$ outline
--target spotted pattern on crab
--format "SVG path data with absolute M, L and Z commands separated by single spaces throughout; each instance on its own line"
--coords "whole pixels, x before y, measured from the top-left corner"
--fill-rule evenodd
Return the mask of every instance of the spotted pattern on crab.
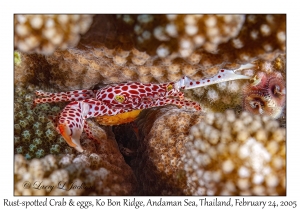
M 63 101 L 71 101 L 58 116 L 54 120 L 58 131 L 72 148 L 73 147 L 81 153 L 83 150 L 80 144 L 80 137 L 83 131 L 85 131 L 90 139 L 94 139 L 92 134 L 87 125 L 86 119 L 101 116 L 108 116 L 106 117 L 102 117 L 104 121 L 110 123 L 115 121 L 109 120 L 109 116 L 115 116 L 116 122 L 119 119 L 126 122 L 126 117 L 135 117 L 140 112 L 132 112 L 134 110 L 140 110 L 169 104 L 173 104 L 180 107 L 191 108 L 195 110 L 201 110 L 200 105 L 196 102 L 185 100 L 183 92 L 180 91 L 184 89 L 194 88 L 206 85 L 237 79 L 250 79 L 247 76 L 235 74 L 232 70 L 221 70 L 216 76 L 198 81 L 193 81 L 185 77 L 176 83 L 154 84 L 143 84 L 138 82 L 109 85 L 99 90 L 79 90 L 57 93 L 51 93 L 39 91 L 36 92 L 36 96 L 44 98 L 36 98 L 34 101 L 34 105 L 42 103 L 58 102 Z M 131 112 L 130 114 L 121 115 L 121 113 L 127 113 L 125 112 Z
M 210 78 L 204 78 L 198 81 L 190 81 L 190 79 L 188 84 L 185 88 L 188 89 L 197 88 L 195 87 L 200 87 L 213 84 L 220 83 L 220 82 L 233 80 L 240 79 L 250 79 L 248 76 L 235 74 L 235 71 L 231 70 L 229 70 L 221 69 L 216 75 Z
M 34 101 L 34 106 L 37 104 L 43 103 L 58 102 L 62 102 L 75 101 L 82 100 L 95 97 L 95 94 L 93 90 L 74 90 L 76 91 L 72 91 L 57 93 L 52 93 L 40 91 L 36 91 L 36 96 L 44 97 L 42 98 L 36 98 Z
M 169 95 L 173 95 L 179 92 L 174 89 L 173 86 L 174 83 L 162 84 L 145 84 L 136 82 L 134 83 L 126 84 L 126 83 L 118 85 L 107 86 L 96 93 L 96 98 L 99 99 L 100 97 L 103 102 L 111 105 L 112 107 L 121 108 L 137 109 L 140 107 L 141 103 L 145 102 L 144 98 L 151 98 L 168 97 Z M 120 100 L 116 100 L 120 95 L 124 97 L 120 103 Z M 181 92 L 180 96 L 181 100 L 183 98 Z M 147 107 L 146 105 L 142 107 Z
M 83 150 L 80 144 L 80 136 L 83 131 L 87 133 L 89 138 L 95 139 L 88 128 L 86 121 L 87 118 L 102 116 L 114 116 L 125 112 L 129 112 L 133 110 L 138 110 L 170 104 L 174 104 L 181 107 L 190 107 L 196 110 L 201 110 L 199 103 L 184 100 L 184 94 L 174 87 L 174 83 L 160 84 L 153 84 L 131 83 L 130 84 L 110 85 L 95 92 L 90 92 L 88 96 L 83 95 L 88 91 L 71 91 L 55 94 L 44 92 L 37 92 L 37 96 L 44 96 L 47 98 L 41 98 L 35 99 L 34 103 L 44 103 L 45 99 L 49 102 L 57 102 L 57 97 L 62 101 L 71 101 L 60 114 L 56 121 L 57 130 L 63 137 L 70 146 L 82 152 Z M 91 98 L 89 98 L 82 100 L 82 96 Z M 106 118 L 105 118 L 105 122 L 112 122 Z M 92 98 L 94 93 L 96 98 Z M 126 121 L 122 117 L 119 119 Z M 74 99 L 79 101 L 72 101 Z
M 92 133 L 89 129 L 87 125 L 86 119 L 89 118 L 104 115 L 110 116 L 125 112 L 123 109 L 112 109 L 107 105 L 102 102 L 92 98 L 91 99 L 87 99 L 80 101 L 74 101 L 68 104 L 60 114 L 58 118 L 57 124 L 57 128 L 58 132 L 62 135 L 68 144 L 76 149 L 82 153 L 83 150 L 80 144 L 80 136 L 84 129 L 89 138 L 98 141 L 97 139 L 93 137 Z

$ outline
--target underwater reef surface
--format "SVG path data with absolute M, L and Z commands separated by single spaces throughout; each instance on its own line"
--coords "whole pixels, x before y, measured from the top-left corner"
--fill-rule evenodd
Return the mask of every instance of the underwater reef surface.
M 144 110 L 136 121 L 139 131 L 136 141 L 132 135 L 127 143 L 128 148 L 135 149 L 136 155 L 132 157 L 129 164 L 134 171 L 139 184 L 138 195 L 285 195 L 286 149 L 286 133 L 285 128 L 281 128 L 279 122 L 268 116 L 253 115 L 245 111 L 238 115 L 232 110 L 227 110 L 223 113 L 203 113 L 180 109 L 174 106 L 166 106 Z M 127 128 L 120 128 L 114 132 L 118 138 L 131 135 Z
M 84 88 L 90 88 L 99 83 L 116 83 L 132 81 L 160 83 L 170 81 L 176 81 L 186 75 L 192 79 L 198 79 L 216 74 L 220 68 L 232 69 L 237 67 L 241 64 L 248 63 L 262 57 L 269 57 L 269 53 L 278 52 L 285 53 L 286 29 L 286 15 L 280 15 L 94 15 L 92 24 L 90 24 L 90 16 L 86 21 L 91 25 L 89 29 L 80 39 L 76 47 L 59 47 L 52 53 L 48 54 L 44 57 L 52 67 L 46 71 L 52 76 L 48 77 L 50 84 L 64 90 Z M 20 48 L 17 41 L 15 41 L 15 49 L 28 54 L 33 51 Z M 26 23 L 15 23 L 15 32 L 20 24 L 30 28 L 29 20 Z M 52 27 L 61 27 L 59 23 Z M 26 20 L 32 18 L 25 15 Z M 18 40 L 17 32 L 14 39 Z M 47 42 L 52 42 L 50 37 Z M 18 21 L 18 15 L 14 18 Z M 73 20 L 70 16 L 68 20 Z M 56 19 L 60 17 L 51 17 Z
M 14 181 L 15 195 L 286 195 L 286 190 L 286 127 L 285 111 L 286 61 L 286 15 L 121 15 L 114 15 L 15 15 L 14 119 L 14 148 L 15 160 Z M 117 126 L 100 126 L 93 118 L 87 121 L 98 141 L 90 140 L 84 133 L 81 137 L 81 142 L 84 152 L 80 153 L 69 146 L 58 132 L 49 116 L 57 116 L 68 102 L 38 104 L 34 109 L 32 103 L 35 97 L 35 91 L 57 92 L 81 89 L 99 89 L 104 85 L 125 82 L 160 83 L 179 81 L 184 75 L 196 80 L 213 76 L 221 69 L 235 69 L 248 62 L 255 66 L 239 73 L 255 78 L 258 74 L 258 80 L 236 80 L 184 91 L 186 98 L 198 102 L 201 106 L 202 111 L 194 111 L 170 105 L 143 110 L 134 123 Z M 23 185 L 25 181 L 32 183 L 36 180 L 43 180 L 44 185 L 56 185 L 60 183 L 66 183 L 65 187 L 71 187 L 72 183 L 83 187 L 69 190 L 55 189 L 37 190 L 33 188 L 24 189 Z M 62 30 L 65 26 L 69 30 Z
M 93 15 L 36 15 L 15 15 L 14 20 L 14 33 L 15 31 L 14 39 L 15 47 L 24 52 L 37 53 L 47 55 L 51 54 L 58 48 L 65 49 L 76 46 L 80 39 L 80 35 L 85 33 L 89 28 L 93 20 Z
M 94 136 L 99 139 L 99 143 L 89 139 L 85 136 L 82 137 L 82 144 L 84 151 L 83 153 L 77 153 L 73 151 L 68 151 L 67 145 L 64 151 L 57 155 L 47 154 L 41 158 L 35 158 L 29 161 L 22 154 L 15 154 L 15 172 L 14 176 L 15 182 L 15 195 L 132 195 L 136 192 L 137 182 L 132 170 L 125 162 L 123 157 L 119 151 L 118 144 L 114 138 L 114 134 L 108 129 L 102 129 L 95 123 L 89 121 L 89 126 L 92 128 Z M 31 182 L 31 187 L 24 190 L 24 182 Z M 39 186 L 56 186 L 52 188 L 39 189 Z

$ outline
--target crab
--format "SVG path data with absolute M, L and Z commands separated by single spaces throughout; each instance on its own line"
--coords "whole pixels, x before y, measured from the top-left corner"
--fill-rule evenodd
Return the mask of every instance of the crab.
M 172 104 L 182 107 L 190 108 L 196 111 L 201 111 L 200 105 L 196 102 L 185 100 L 182 90 L 200 87 L 231 80 L 242 79 L 251 79 L 250 77 L 240 74 L 236 74 L 236 70 L 231 70 L 221 69 L 218 74 L 210 78 L 203 79 L 196 81 L 191 80 L 185 76 L 177 82 L 173 82 L 161 84 L 146 84 L 135 82 L 109 85 L 99 90 L 78 90 L 56 93 L 52 93 L 40 91 L 36 91 L 37 98 L 34 101 L 34 106 L 41 103 L 61 102 L 64 101 L 70 102 L 56 118 L 57 130 L 63 137 L 70 147 L 74 147 L 77 151 L 82 152 L 83 150 L 80 143 L 80 136 L 84 130 L 90 139 L 95 139 L 87 124 L 87 119 L 97 117 L 109 118 L 109 116 L 119 116 L 123 118 L 134 115 L 133 119 L 137 116 L 140 111 L 144 109 Z M 254 67 L 251 63 L 250 65 L 242 65 L 238 70 Z

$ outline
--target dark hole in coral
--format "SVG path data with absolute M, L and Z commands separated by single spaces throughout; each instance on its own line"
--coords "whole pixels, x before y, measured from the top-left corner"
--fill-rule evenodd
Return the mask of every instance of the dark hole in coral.
M 121 154 L 122 154 L 124 158 L 126 163 L 130 166 L 131 166 L 131 161 L 135 156 L 137 151 L 138 145 L 138 140 L 135 132 L 133 128 L 133 124 L 132 123 L 128 123 L 126 124 L 119 125 L 115 126 L 112 126 L 112 130 L 115 135 L 115 138 L 119 146 Z

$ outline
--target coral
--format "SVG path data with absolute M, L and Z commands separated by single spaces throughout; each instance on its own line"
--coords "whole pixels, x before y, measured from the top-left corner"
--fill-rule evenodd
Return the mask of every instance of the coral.
M 222 112 L 228 109 L 232 109 L 241 110 L 242 98 L 240 91 L 244 85 L 248 84 L 248 81 L 242 80 L 237 80 L 235 81 L 223 82 L 217 84 L 194 89 L 186 90 L 184 92 L 186 98 L 196 101 L 200 104 L 203 111 L 206 112 L 212 112 L 210 111 L 217 112 L 215 111 Z
M 132 27 L 135 39 L 135 44 L 141 49 L 146 50 L 149 52 L 154 51 L 160 57 L 166 57 L 169 55 L 177 53 L 182 57 L 190 57 L 194 50 L 194 49 L 202 47 L 207 51 L 212 52 L 216 50 L 219 44 L 226 42 L 230 39 L 236 37 L 240 31 L 245 20 L 245 15 L 148 15 L 142 14 L 144 15 L 118 15 L 117 18 L 119 22 L 123 22 L 131 27 Z M 190 61 L 198 60 L 196 57 Z M 151 43 L 152 47 L 150 49 L 149 47 Z
M 46 57 L 48 63 L 52 65 L 50 72 L 51 77 L 49 82 L 62 90 L 68 91 L 66 90 L 85 89 L 90 89 L 103 80 L 103 78 L 101 75 L 102 70 L 105 71 L 106 65 L 102 66 L 100 62 L 99 66 L 93 59 L 97 60 L 101 60 L 101 57 L 93 56 L 91 51 L 87 49 L 83 50 L 78 48 L 74 49 L 73 48 L 64 51 L 56 50 L 54 54 Z M 88 65 L 91 63 L 91 67 Z M 90 59 L 88 60 L 88 56 Z
M 239 115 L 234 113 L 233 110 L 228 110 L 224 113 L 210 113 L 204 114 L 192 112 L 172 106 L 167 106 L 142 111 L 136 122 L 139 131 L 136 142 L 128 130 L 129 127 L 118 127 L 114 130 L 119 139 L 128 141 L 125 146 L 136 153 L 133 157 L 129 157 L 127 161 L 133 169 L 139 184 L 138 195 L 282 195 L 286 194 L 285 179 L 286 166 L 285 135 L 285 128 L 280 128 L 278 121 L 264 115 L 253 115 L 247 112 L 243 112 Z
M 184 75 L 196 80 L 200 78 L 214 76 L 220 68 L 237 69 L 241 64 L 252 62 L 273 52 L 285 52 L 285 15 L 205 15 L 201 16 L 193 15 L 180 15 L 176 16 L 164 15 L 95 15 L 90 29 L 81 39 L 79 45 L 75 48 L 70 48 L 66 50 L 58 50 L 52 55 L 47 56 L 47 60 L 53 67 L 51 71 L 51 84 L 56 85 L 63 90 L 94 88 L 99 83 L 116 83 L 134 81 L 145 83 L 161 83 L 171 81 L 178 81 Z M 177 28 L 177 36 L 169 34 L 170 26 Z M 190 31 L 197 27 L 197 34 L 189 35 Z M 144 34 L 149 34 L 149 40 L 144 38 L 140 41 Z M 165 40 L 160 37 L 170 37 Z
M 235 115 L 233 111 L 227 110 L 224 114 L 218 113 L 208 113 L 200 123 L 192 127 L 190 131 L 189 138 L 185 145 L 187 151 L 183 159 L 184 163 L 184 168 L 187 173 L 187 185 L 190 192 L 194 195 L 286 195 L 286 140 L 286 132 L 284 128 L 279 128 L 279 123 L 267 116 L 254 116 L 246 112 L 242 112 L 239 116 Z
M 201 116 L 200 112 L 195 112 L 188 110 L 182 109 L 172 106 L 167 106 L 160 108 L 151 108 L 153 109 L 143 111 L 139 116 L 136 122 L 139 132 L 139 146 L 137 149 L 136 155 L 131 162 L 132 167 L 137 177 L 140 186 L 139 193 L 141 195 L 183 195 L 186 187 L 186 180 L 185 173 L 183 169 L 183 162 L 181 158 L 186 151 L 184 145 L 188 139 L 188 134 L 190 127 L 201 120 Z M 121 134 L 125 135 L 126 131 Z
M 15 86 L 14 113 L 15 195 L 200 195 L 285 195 L 285 106 L 280 93 L 285 89 L 286 73 L 286 15 L 119 15 L 72 16 L 49 15 L 15 15 L 14 88 Z M 185 97 L 201 103 L 202 113 L 170 106 L 143 110 L 135 121 L 129 125 L 99 127 L 92 119 L 88 122 L 97 138 L 96 142 L 88 139 L 86 135 L 81 136 L 81 143 L 84 150 L 81 154 L 69 147 L 55 129 L 49 114 L 56 115 L 66 104 L 38 104 L 35 109 L 31 107 L 35 90 L 58 92 L 79 89 L 99 89 L 103 84 L 127 82 L 157 83 L 174 82 L 185 76 L 195 80 L 213 76 L 221 69 L 235 69 L 246 63 L 251 63 L 256 66 L 240 73 L 257 79 L 253 81 L 233 81 L 185 91 Z M 245 102 L 251 103 L 258 98 L 252 98 L 253 86 L 259 87 L 261 92 L 267 95 L 265 88 L 271 90 L 272 101 L 282 110 L 273 113 L 264 111 L 262 115 L 253 115 L 253 110 L 249 110 Z M 33 188 L 24 189 L 25 180 L 33 183 L 37 180 L 43 180 L 44 186 L 57 185 L 59 181 L 84 185 L 83 189 L 70 190 L 50 189 L 37 190 Z M 111 117 L 100 117 L 97 121 L 101 124 L 109 125 L 127 119 L 134 120 L 139 111 Z M 234 109 L 223 114 L 215 113 L 227 109 Z M 268 114 L 279 118 L 274 120 L 264 115 Z M 116 143 L 112 129 L 118 139 Z M 62 28 L 67 26 L 67 30 L 63 33 Z M 241 112 L 245 108 L 249 112 Z M 121 156 L 119 148 L 125 157 Z
M 75 150 L 70 148 L 63 139 L 57 132 L 47 115 L 51 113 L 55 115 L 61 110 L 63 104 L 54 105 L 44 104 L 37 105 L 32 111 L 33 92 L 39 88 L 31 84 L 26 87 L 20 86 L 15 86 L 15 122 L 14 126 L 15 130 L 14 142 L 15 148 L 15 184 L 15 194 L 18 195 L 130 195 L 134 194 L 135 190 L 136 181 L 132 171 L 125 162 L 120 152 L 111 132 L 102 130 L 92 122 L 89 122 L 89 126 L 100 142 L 95 142 L 83 136 L 81 140 L 84 149 L 84 153 L 78 155 Z M 43 181 L 42 185 L 52 186 L 56 186 L 61 182 L 67 182 L 66 186 L 71 187 L 72 183 L 78 186 L 84 186 L 79 189 L 64 190 L 55 188 L 51 190 L 47 189 L 42 190 L 34 189 L 39 184 L 34 182 L 38 179 Z M 30 188 L 26 189 L 23 186 L 26 181 L 32 184 Z M 48 161 L 50 157 L 53 166 L 48 170 L 49 166 Z M 36 174 L 40 175 L 37 178 Z
M 23 53 L 19 51 L 14 51 L 14 84 L 17 85 L 24 85 L 28 83 L 31 83 L 38 84 L 41 86 L 48 85 L 49 83 L 49 78 L 50 76 L 49 71 L 51 68 L 51 66 L 47 61 L 43 55 L 35 54 L 29 54 Z
M 15 32 L 14 41 L 15 48 L 23 52 L 30 53 L 35 53 L 44 54 L 48 55 L 53 53 L 57 48 L 64 49 L 76 46 L 80 38 L 80 34 L 84 34 L 88 29 L 92 22 L 92 15 L 23 15 L 19 14 L 14 16 L 14 28 Z
M 69 153 L 57 155 L 47 155 L 39 159 L 26 160 L 21 154 L 15 155 L 15 172 L 14 176 L 15 182 L 15 195 L 131 195 L 135 194 L 136 186 L 136 180 L 130 167 L 126 164 L 110 131 L 101 129 L 94 122 L 89 122 L 89 126 L 92 128 L 94 133 L 101 142 L 100 145 L 86 138 L 82 138 L 83 148 L 85 149 L 84 153 Z M 51 149 L 57 149 L 54 144 Z
M 185 97 L 198 102 L 201 106 L 203 111 L 207 112 L 211 111 L 216 112 L 222 112 L 228 109 L 235 109 L 236 111 L 247 110 L 254 114 L 260 114 L 265 113 L 275 118 L 284 117 L 285 99 L 285 80 L 286 68 L 285 64 L 286 58 L 284 53 L 275 52 L 267 54 L 262 58 L 258 59 L 253 62 L 255 66 L 249 69 L 243 70 L 242 74 L 255 78 L 255 81 L 248 80 L 238 80 L 219 83 L 217 84 L 189 90 L 185 90 Z M 277 87 L 282 90 L 272 90 L 272 88 Z M 261 112 L 257 111 L 260 106 Z M 266 87 L 272 83 L 271 87 Z M 257 104 L 257 109 L 253 108 Z M 257 102 L 261 100 L 261 104 Z M 277 93 L 274 96 L 274 91 Z M 270 89 L 267 92 L 266 89 Z
M 15 51 L 14 54 L 14 84 L 20 83 L 24 83 L 31 80 L 34 76 L 34 72 L 35 66 L 33 62 L 32 63 L 34 65 L 29 65 L 31 64 L 30 54 L 29 56 L 18 51 Z
M 285 50 L 285 15 L 115 15 L 96 15 L 94 19 L 93 23 L 88 33 L 83 36 L 82 43 L 86 45 L 93 45 L 103 43 L 111 50 L 110 53 L 112 55 L 117 47 L 127 51 L 134 46 L 139 51 L 144 52 L 152 57 L 156 55 L 162 58 L 168 58 L 172 60 L 176 58 L 184 58 L 192 64 L 203 63 L 207 63 L 213 59 L 219 60 L 220 55 L 228 61 L 234 59 L 240 59 L 244 61 L 254 55 L 257 56 L 266 52 L 275 51 L 276 49 Z M 202 48 L 207 52 L 200 52 Z
M 48 154 L 61 154 L 63 148 L 67 145 L 61 136 L 57 132 L 52 122 L 48 116 L 50 114 L 57 115 L 63 106 L 63 104 L 56 105 L 42 104 L 38 106 L 34 109 L 32 109 L 32 104 L 34 97 L 34 93 L 39 87 L 32 84 L 27 85 L 26 87 L 22 85 L 24 83 L 20 83 L 17 85 L 15 85 L 14 114 L 14 137 L 15 153 L 24 155 L 28 159 L 36 158 L 40 158 Z

